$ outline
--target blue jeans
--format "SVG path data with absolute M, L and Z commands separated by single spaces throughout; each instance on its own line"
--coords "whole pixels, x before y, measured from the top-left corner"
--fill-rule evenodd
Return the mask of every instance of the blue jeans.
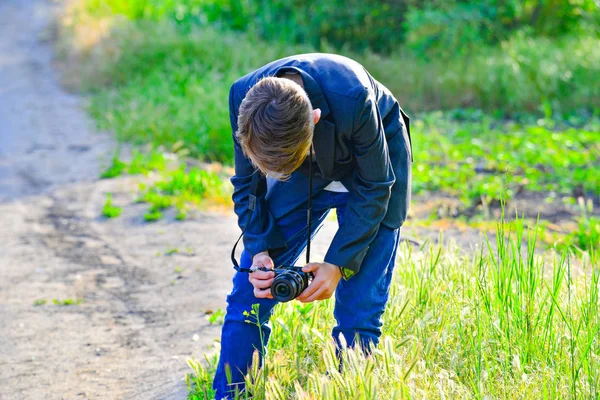
M 349 347 L 354 347 L 357 337 L 364 348 L 378 344 L 382 325 L 381 317 L 384 311 L 388 296 L 401 229 L 390 229 L 381 225 L 361 266 L 360 272 L 347 281 L 341 279 L 336 290 L 334 316 L 337 322 L 332 333 L 334 340 L 339 344 L 341 333 Z M 253 293 L 253 287 L 248 280 L 248 274 L 237 272 L 233 279 L 233 288 L 227 299 L 228 306 L 222 330 L 220 358 L 213 384 L 217 399 L 227 398 L 233 399 L 235 391 L 241 392 L 244 388 L 244 377 L 251 363 L 253 353 L 257 348 L 260 354 L 264 353 L 261 343 L 258 326 L 244 322 L 249 318 L 243 314 L 251 309 L 253 304 L 259 304 L 259 318 L 262 324 L 263 342 L 267 344 L 271 331 L 268 321 L 277 302 L 272 299 L 257 299 Z M 295 198 L 285 202 L 286 206 L 271 210 L 286 239 L 287 248 L 270 254 L 276 265 L 293 265 L 306 246 L 307 233 L 306 218 L 307 200 Z M 336 208 L 339 225 L 343 223 L 345 206 L 349 193 L 337 193 L 322 190 L 312 196 L 314 234 L 318 231 L 331 208 Z M 276 196 L 285 196 L 287 185 L 294 184 L 294 174 L 290 181 L 277 183 L 269 189 L 267 200 Z M 253 264 L 250 256 L 245 250 L 241 256 L 241 268 L 248 268 Z M 226 377 L 229 372 L 231 377 L 231 383 Z

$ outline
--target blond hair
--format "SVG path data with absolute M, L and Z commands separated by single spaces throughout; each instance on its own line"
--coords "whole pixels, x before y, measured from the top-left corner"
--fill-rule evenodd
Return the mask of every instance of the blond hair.
M 267 77 L 260 80 L 249 90 L 239 108 L 237 138 L 244 154 L 248 157 L 255 166 L 265 174 L 280 180 L 284 180 L 302 164 L 309 151 L 314 129 L 313 110 L 309 99 L 302 87 L 289 79 L 271 77 Z

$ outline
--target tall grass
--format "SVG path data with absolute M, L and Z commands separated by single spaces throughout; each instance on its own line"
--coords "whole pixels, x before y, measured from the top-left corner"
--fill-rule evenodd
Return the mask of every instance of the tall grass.
M 559 399 L 599 398 L 600 394 L 600 318 L 599 313 L 600 263 L 596 255 L 590 253 L 578 260 L 554 253 L 538 254 L 535 234 L 518 227 L 510 233 L 502 221 L 498 224 L 497 239 L 476 255 L 463 255 L 456 248 L 446 249 L 433 246 L 417 251 L 405 246 L 401 248 L 384 321 L 383 341 L 371 358 L 349 348 L 343 355 L 345 368 L 339 373 L 334 348 L 329 335 L 333 322 L 331 301 L 302 304 L 294 302 L 278 306 L 271 320 L 273 331 L 263 372 L 254 367 L 247 377 L 248 390 L 258 399 L 332 399 L 474 398 L 481 399 L 504 398 Z M 189 361 L 194 371 L 188 378 L 191 399 L 211 399 L 210 382 L 216 361 L 215 356 L 209 356 L 204 363 Z

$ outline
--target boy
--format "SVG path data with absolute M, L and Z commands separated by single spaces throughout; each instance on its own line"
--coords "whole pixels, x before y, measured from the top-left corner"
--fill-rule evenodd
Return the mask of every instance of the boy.
M 357 62 L 338 55 L 314 53 L 293 56 L 272 62 L 237 80 L 230 89 L 230 119 L 234 135 L 235 167 L 233 200 L 240 227 L 245 230 L 241 267 L 255 269 L 259 267 L 270 269 L 280 265 L 293 265 L 305 247 L 307 238 L 306 214 L 308 191 L 308 163 L 312 163 L 313 176 L 312 219 L 316 231 L 331 208 L 336 208 L 339 228 L 322 263 L 312 262 L 302 269 L 315 275 L 313 281 L 296 300 L 304 302 L 327 299 L 335 293 L 335 316 L 337 323 L 331 334 L 339 347 L 342 334 L 349 347 L 359 344 L 367 350 L 378 343 L 381 332 L 381 317 L 385 308 L 402 224 L 406 219 L 410 197 L 412 151 L 409 130 L 409 120 L 390 91 L 377 81 Z M 243 380 L 255 350 L 263 353 L 258 327 L 245 322 L 244 312 L 258 302 L 264 342 L 268 341 L 270 329 L 267 323 L 276 303 L 269 290 L 275 274 L 271 271 L 257 270 L 251 273 L 235 273 L 222 332 L 220 360 L 213 384 L 217 399 L 231 398 L 244 388 Z M 254 211 L 249 208 L 252 177 L 256 172 L 262 175 L 258 186 Z

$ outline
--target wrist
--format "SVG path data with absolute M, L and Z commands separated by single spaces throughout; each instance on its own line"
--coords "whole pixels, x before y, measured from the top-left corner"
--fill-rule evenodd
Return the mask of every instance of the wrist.
M 253 258 L 261 256 L 269 256 L 269 251 L 267 250 L 263 251 L 262 251 L 255 254 Z

